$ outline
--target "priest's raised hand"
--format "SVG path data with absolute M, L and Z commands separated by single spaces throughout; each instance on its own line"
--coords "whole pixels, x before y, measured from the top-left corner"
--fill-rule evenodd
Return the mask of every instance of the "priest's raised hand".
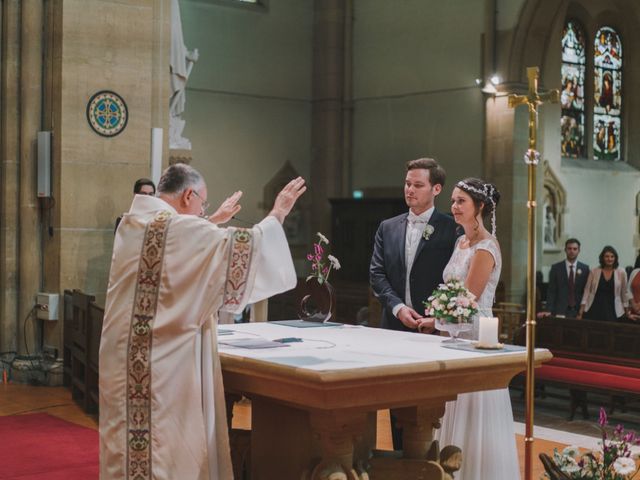
M 225 199 L 217 210 L 212 215 L 208 217 L 209 221 L 216 224 L 223 224 L 229 221 L 242 209 L 238 202 L 243 195 L 243 191 L 237 191 Z
M 282 223 L 293 207 L 300 196 L 306 191 L 305 180 L 301 177 L 297 177 L 289 182 L 280 192 L 276 197 L 273 208 L 269 214 L 277 219 Z

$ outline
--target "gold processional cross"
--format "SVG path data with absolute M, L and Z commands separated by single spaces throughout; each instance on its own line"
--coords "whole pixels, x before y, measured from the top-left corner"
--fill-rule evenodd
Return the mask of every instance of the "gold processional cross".
M 511 109 L 521 105 L 527 105 L 529 112 L 529 147 L 524 159 L 528 166 L 528 250 L 527 273 L 527 302 L 526 339 L 527 359 L 526 382 L 526 420 L 525 443 L 525 480 L 532 480 L 533 432 L 534 404 L 534 360 L 535 338 L 535 301 L 536 297 L 535 284 L 536 256 L 536 169 L 540 156 L 537 150 L 537 132 L 538 106 L 546 102 L 557 103 L 559 99 L 559 93 L 557 89 L 542 94 L 538 92 L 539 67 L 528 67 L 527 72 L 529 89 L 527 95 L 509 95 L 508 104 Z

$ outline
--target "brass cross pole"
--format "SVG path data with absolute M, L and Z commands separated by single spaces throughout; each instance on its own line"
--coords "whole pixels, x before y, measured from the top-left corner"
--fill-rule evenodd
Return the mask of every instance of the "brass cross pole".
M 527 353 L 526 386 L 526 421 L 525 444 L 525 480 L 532 480 L 534 400 L 534 360 L 535 338 L 535 314 L 536 286 L 535 281 L 536 259 L 536 168 L 539 161 L 539 154 L 537 150 L 537 132 L 538 106 L 546 102 L 558 103 L 559 99 L 559 90 L 553 90 L 543 94 L 538 92 L 539 67 L 528 67 L 527 72 L 529 89 L 527 95 L 509 95 L 508 101 L 509 107 L 514 108 L 520 105 L 527 105 L 529 112 L 529 148 L 524 159 L 528 166 L 528 242 L 527 277 L 526 347 Z

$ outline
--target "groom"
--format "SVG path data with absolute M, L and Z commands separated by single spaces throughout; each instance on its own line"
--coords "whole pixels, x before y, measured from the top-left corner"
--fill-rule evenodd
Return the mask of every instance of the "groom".
M 424 315 L 424 302 L 443 280 L 442 273 L 452 254 L 457 237 L 456 224 L 452 217 L 438 212 L 434 207 L 434 199 L 441 192 L 445 182 L 445 171 L 434 159 L 422 158 L 407 163 L 404 193 L 409 212 L 383 221 L 377 230 L 370 267 L 370 284 L 383 309 L 381 327 L 393 330 L 416 331 Z
M 382 305 L 382 318 L 381 327 L 392 330 L 415 331 L 419 328 L 426 333 L 433 330 L 433 325 L 422 324 L 425 308 L 423 303 L 443 280 L 442 273 L 453 252 L 457 236 L 456 225 L 454 219 L 435 210 L 434 199 L 441 192 L 445 182 L 445 171 L 435 160 L 427 158 L 408 161 L 404 190 L 405 200 L 410 211 L 383 221 L 377 229 L 370 267 L 370 285 Z M 391 413 L 393 449 L 403 450 L 402 431 L 392 409 Z

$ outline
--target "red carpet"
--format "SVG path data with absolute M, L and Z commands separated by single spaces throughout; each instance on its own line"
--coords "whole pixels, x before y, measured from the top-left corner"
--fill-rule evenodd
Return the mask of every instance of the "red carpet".
M 0 479 L 15 480 L 86 480 L 99 479 L 99 440 L 97 431 L 76 425 L 44 413 L 26 415 L 6 416 L 0 417 Z

